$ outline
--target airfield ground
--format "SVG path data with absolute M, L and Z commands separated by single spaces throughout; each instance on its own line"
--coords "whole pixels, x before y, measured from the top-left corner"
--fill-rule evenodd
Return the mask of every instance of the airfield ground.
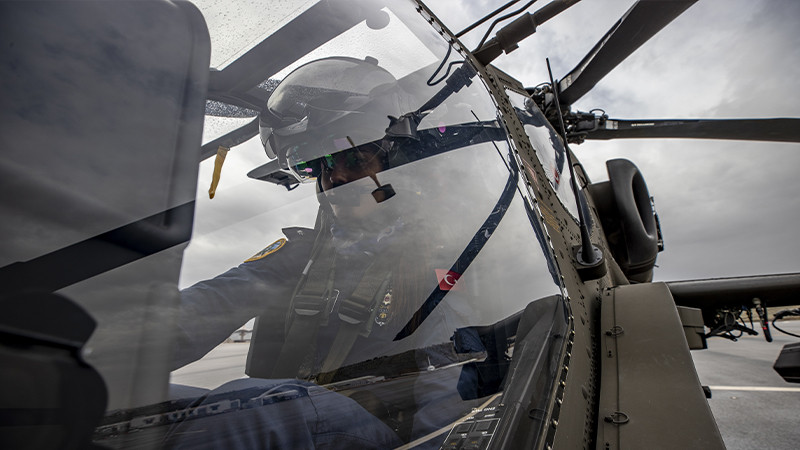
M 709 349 L 692 352 L 701 384 L 709 386 L 713 392 L 709 404 L 716 419 L 724 441 L 729 450 L 761 448 L 775 450 L 796 450 L 800 442 L 800 384 L 786 382 L 771 368 L 784 344 L 800 340 L 773 330 L 774 341 L 768 344 L 761 335 L 743 337 L 736 342 L 718 338 L 709 339 Z M 248 347 L 247 343 L 227 343 L 219 346 L 204 358 L 173 373 L 172 383 L 208 388 L 213 388 L 227 381 L 245 376 L 244 367 Z M 779 322 L 783 329 L 800 335 L 800 320 Z

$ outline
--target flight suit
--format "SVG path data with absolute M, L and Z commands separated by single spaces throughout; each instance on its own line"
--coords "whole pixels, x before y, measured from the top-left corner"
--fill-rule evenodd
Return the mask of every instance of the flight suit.
M 176 368 L 198 359 L 228 337 L 231 333 L 253 317 L 259 317 L 259 327 L 282 331 L 289 330 L 286 324 L 292 317 L 289 311 L 303 272 L 308 272 L 309 259 L 315 247 L 316 230 L 302 228 L 283 229 L 287 239 L 280 239 L 238 266 L 210 280 L 200 282 L 182 291 L 178 345 L 175 355 Z M 379 301 L 371 318 L 371 330 L 368 336 L 359 335 L 341 365 L 346 366 L 360 363 L 380 356 L 412 353 L 419 371 L 434 365 L 447 365 L 449 356 L 438 353 L 426 354 L 422 349 L 437 345 L 448 344 L 455 330 L 468 324 L 469 311 L 462 305 L 442 302 L 411 336 L 399 341 L 394 341 L 397 332 L 404 324 L 398 319 L 388 325 L 381 313 L 387 310 Z M 419 407 L 414 417 L 413 437 L 419 437 L 451 422 L 455 410 L 460 414 L 464 406 L 448 407 L 461 404 L 457 388 L 460 368 L 446 369 L 434 376 L 419 377 L 414 386 L 413 396 Z M 347 429 L 357 427 L 344 434 L 364 439 L 360 446 L 369 447 L 372 438 L 376 447 L 396 445 L 387 440 L 386 425 L 371 416 L 357 421 L 357 414 L 352 413 L 353 420 L 336 424 Z M 318 370 L 323 362 L 318 355 L 325 355 L 334 342 L 342 323 L 335 314 L 342 305 L 328 303 L 326 325 L 320 328 L 316 341 L 320 345 L 312 365 Z M 245 413 L 259 418 L 252 423 L 273 425 L 254 427 L 251 431 L 272 433 L 274 427 L 296 427 L 297 423 L 287 423 L 279 405 Z M 318 424 L 282 434 L 281 443 L 300 443 L 325 427 L 317 427 L 325 414 L 318 405 L 308 404 L 309 409 L 320 413 L 304 418 Z M 341 416 L 344 412 L 353 410 L 353 400 L 331 393 L 324 398 L 330 414 Z M 362 273 L 369 259 L 353 255 L 339 255 L 341 264 L 346 264 L 349 273 Z M 336 281 L 335 286 L 341 298 L 346 298 L 359 282 L 358 276 Z M 264 379 L 250 379 L 249 383 L 261 383 L 272 389 L 298 382 L 272 379 L 260 374 Z M 305 402 L 313 402 L 317 397 L 307 395 L 300 401 L 283 402 L 296 408 Z M 183 428 L 197 428 L 202 421 L 184 423 Z M 251 355 L 251 357 L 276 359 L 277 354 Z M 241 428 L 235 422 L 225 423 L 224 428 Z M 229 383 L 215 390 L 232 388 Z M 431 272 L 432 283 L 436 283 L 435 273 Z M 383 291 L 375 293 L 378 298 L 384 295 Z M 356 426 L 359 422 L 370 426 Z
M 225 340 L 237 329 L 255 316 L 274 316 L 277 323 L 285 320 L 291 298 L 303 270 L 309 260 L 316 232 L 305 228 L 289 228 L 283 230 L 288 239 L 280 239 L 241 264 L 211 279 L 202 281 L 181 291 L 181 303 L 178 322 L 179 335 L 173 361 L 174 368 L 178 368 L 198 359 Z

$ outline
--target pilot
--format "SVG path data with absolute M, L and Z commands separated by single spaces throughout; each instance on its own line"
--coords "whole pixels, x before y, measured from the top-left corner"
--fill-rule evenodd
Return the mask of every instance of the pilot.
M 435 429 L 449 422 L 444 405 L 427 416 L 418 405 L 413 430 L 403 428 L 392 416 L 397 407 L 385 401 L 380 387 L 353 397 L 360 402 L 329 392 L 320 398 L 308 393 L 316 386 L 376 372 L 368 362 L 382 356 L 408 354 L 415 367 L 398 368 L 399 373 L 410 373 L 431 366 L 431 356 L 417 349 L 448 342 L 456 328 L 467 326 L 468 311 L 444 301 L 425 318 L 426 326 L 406 339 L 394 340 L 403 327 L 421 327 L 411 318 L 439 282 L 435 267 L 448 267 L 453 261 L 436 261 L 442 232 L 418 213 L 420 202 L 436 202 L 438 176 L 415 168 L 417 177 L 387 184 L 383 179 L 388 171 L 429 156 L 436 149 L 418 129 L 419 116 L 409 112 L 420 104 L 402 90 L 393 76 L 374 61 L 338 57 L 309 62 L 286 76 L 272 94 L 260 117 L 261 138 L 268 156 L 276 157 L 301 180 L 315 180 L 319 205 L 315 228 L 284 228 L 285 236 L 231 270 L 183 290 L 179 324 L 180 337 L 175 359 L 176 368 L 200 358 L 248 320 L 257 316 L 248 372 L 252 378 L 223 386 L 223 390 L 263 388 L 265 392 L 295 391 L 303 400 L 282 403 L 296 405 L 312 403 L 306 411 L 287 416 L 277 408 L 258 408 L 250 420 L 240 418 L 222 423 L 228 437 L 260 428 L 268 441 L 265 446 L 302 448 L 310 442 L 319 445 L 336 434 L 338 447 L 349 441 L 361 448 L 386 448 Z M 436 390 L 453 396 L 456 380 L 447 380 L 448 388 L 444 389 L 435 383 L 416 383 L 414 395 L 434 402 Z M 274 433 L 276 423 L 287 429 L 299 427 L 306 432 Z M 193 429 L 204 425 L 187 421 L 183 426 Z M 455 283 L 454 274 L 446 274 L 441 279 Z M 314 405 L 315 397 L 325 400 Z

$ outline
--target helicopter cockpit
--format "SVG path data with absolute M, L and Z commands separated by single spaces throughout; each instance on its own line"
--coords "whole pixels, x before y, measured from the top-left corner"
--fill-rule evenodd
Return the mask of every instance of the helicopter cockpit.
M 559 269 L 531 189 L 490 87 L 460 46 L 425 10 L 412 1 L 300 1 L 222 13 L 218 2 L 198 0 L 192 3 L 131 2 L 126 14 L 110 14 L 91 1 L 80 7 L 16 8 L 18 21 L 50 27 L 33 45 L 53 49 L 61 38 L 55 19 L 93 30 L 91 47 L 72 41 L 59 44 L 76 50 L 59 55 L 60 75 L 38 79 L 51 103 L 37 119 L 21 108 L 6 108 L 3 134 L 19 145 L 57 117 L 65 140 L 62 146 L 43 145 L 4 161 L 0 167 L 35 200 L 8 210 L 4 233 L 4 301 L 29 302 L 3 332 L 35 350 L 13 355 L 18 361 L 67 349 L 60 362 L 75 365 L 75 399 L 91 390 L 104 411 L 87 413 L 80 426 L 95 444 L 110 448 L 215 447 L 303 448 L 314 445 L 423 448 L 470 442 L 485 446 L 511 432 L 523 406 L 503 393 L 536 390 L 537 405 L 524 405 L 525 413 L 545 410 L 555 392 L 570 325 Z M 73 305 L 89 320 L 78 335 L 40 308 L 55 303 Z M 68 93 L 71 77 L 86 84 L 101 78 L 102 84 L 88 103 Z M 65 381 L 57 366 L 46 363 L 36 371 Z M 49 62 L 34 58 L 25 69 L 37 73 Z M 18 75 L 9 78 L 24 91 L 32 81 Z M 72 102 L 82 105 L 69 118 L 61 114 Z M 159 53 L 148 50 L 163 40 L 173 43 Z M 101 132 L 92 126 L 96 117 L 108 118 Z M 542 421 L 528 433 L 547 432 Z M 43 406 L 55 396 L 37 395 Z M 20 397 L 20 409 L 34 401 Z
M 253 270 L 254 282 L 265 282 L 272 265 L 294 264 L 304 278 L 270 282 L 269 290 L 229 291 L 241 305 L 224 314 L 200 314 L 201 320 L 179 320 L 197 329 L 191 341 L 216 344 L 228 335 L 204 336 L 214 330 L 207 318 L 231 323 L 222 330 L 253 330 L 244 370 L 251 379 L 270 380 L 299 377 L 357 400 L 407 443 L 450 425 L 499 392 L 513 324 L 531 301 L 561 293 L 556 270 L 530 202 L 524 198 L 513 150 L 487 89 L 455 45 L 450 45 L 411 3 L 366 11 L 367 20 L 343 27 L 340 33 L 275 73 L 260 84 L 270 95 L 258 117 L 260 140 L 253 139 L 255 165 L 249 176 L 268 183 L 245 182 L 230 192 L 218 190 L 209 204 L 210 213 L 216 202 L 258 198 L 257 203 L 292 197 L 266 210 L 254 205 L 252 218 L 234 220 L 194 239 L 235 239 L 243 251 L 225 265 L 221 261 L 217 273 L 238 264 L 259 248 L 267 246 L 243 265 L 207 282 L 184 275 L 183 297 L 201 304 L 214 302 L 204 294 Z M 321 14 L 317 9 L 327 8 L 332 19 L 342 20 L 333 3 L 316 5 L 299 16 Z M 229 164 L 240 146 L 228 152 L 219 186 L 228 181 Z M 190 243 L 184 266 L 209 257 L 194 253 Z M 525 260 L 511 271 L 498 262 L 508 259 Z M 482 341 L 491 341 L 503 351 L 488 351 Z M 278 40 L 270 48 L 297 49 Z M 187 369 L 180 369 L 172 374 L 178 384 Z M 404 385 L 413 395 L 398 395 L 397 388 Z M 502 332 L 483 330 L 502 322 Z M 261 246 L 245 245 L 250 234 Z M 446 432 L 432 440 L 440 446 Z M 216 381 L 205 386 L 214 392 Z

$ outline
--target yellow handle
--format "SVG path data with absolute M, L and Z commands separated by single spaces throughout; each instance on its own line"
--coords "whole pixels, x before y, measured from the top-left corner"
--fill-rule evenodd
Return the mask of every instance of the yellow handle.
M 220 146 L 217 152 L 214 165 L 214 170 L 213 172 L 211 185 L 209 189 L 209 198 L 213 199 L 220 179 L 222 167 L 225 160 L 227 154 L 230 149 L 222 146 Z

